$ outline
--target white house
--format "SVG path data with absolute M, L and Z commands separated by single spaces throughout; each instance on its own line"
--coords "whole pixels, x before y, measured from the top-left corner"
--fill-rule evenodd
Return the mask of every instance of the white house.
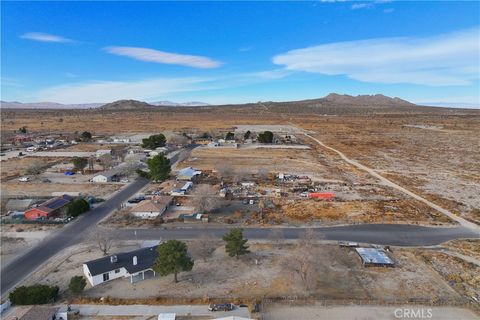
M 149 274 L 155 276 L 155 273 L 152 268 L 157 257 L 158 257 L 157 246 L 143 248 L 128 252 L 120 253 L 90 261 L 83 264 L 83 272 L 89 283 L 93 286 L 119 278 L 124 277 L 130 277 L 131 283 L 145 279 L 145 276 L 149 276 Z
M 104 183 L 114 181 L 118 181 L 120 176 L 122 175 L 124 170 L 126 169 L 126 165 L 120 165 L 110 170 L 102 172 L 102 173 L 96 175 L 92 178 L 92 182 L 99 183 Z
M 131 209 L 131 213 L 135 216 L 144 219 L 150 219 L 155 218 L 161 215 L 165 212 L 172 201 L 172 197 L 166 196 L 157 196 L 150 200 L 145 200 L 140 203 Z

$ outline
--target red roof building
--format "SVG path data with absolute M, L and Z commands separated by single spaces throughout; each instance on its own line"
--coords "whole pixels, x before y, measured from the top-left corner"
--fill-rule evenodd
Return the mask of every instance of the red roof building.
M 64 196 L 54 198 L 47 201 L 41 204 L 37 207 L 27 210 L 24 215 L 25 219 L 30 220 L 42 220 L 50 218 L 54 216 L 60 215 L 65 209 L 67 205 L 71 202 L 73 198 L 67 195 L 62 195 Z
M 335 196 L 335 194 L 331 192 L 318 192 L 316 193 L 310 193 L 308 194 L 308 198 L 311 198 L 325 200 L 330 200 L 334 198 Z

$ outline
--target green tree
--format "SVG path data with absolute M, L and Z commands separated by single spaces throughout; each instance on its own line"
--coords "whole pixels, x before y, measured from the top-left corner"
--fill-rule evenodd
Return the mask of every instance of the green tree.
M 82 140 L 84 141 L 88 141 L 92 139 L 92 134 L 90 132 L 86 131 L 84 131 L 81 135 Z
M 26 134 L 27 132 L 27 128 L 24 126 L 18 129 L 20 130 L 17 130 L 21 133 Z
M 225 137 L 225 140 L 233 140 L 235 139 L 234 134 L 235 133 L 229 132 L 228 132 Z
M 159 134 L 155 135 L 151 135 L 150 137 L 143 139 L 142 140 L 142 146 L 143 148 L 154 149 L 165 146 L 166 141 L 166 137 L 162 134 Z
M 249 139 L 251 136 L 251 132 L 249 129 L 246 133 L 245 131 L 244 138 L 245 140 Z
M 162 244 L 157 247 L 158 255 L 153 267 L 153 270 L 159 273 L 160 275 L 165 276 L 174 273 L 174 282 L 177 283 L 178 282 L 177 275 L 179 272 L 186 271 L 191 271 L 195 262 L 190 258 L 187 252 L 187 246 L 184 242 L 176 240 L 169 240 Z
M 226 242 L 225 247 L 226 251 L 230 257 L 234 257 L 234 256 L 238 259 L 239 256 L 249 253 L 248 246 L 246 244 L 248 240 L 243 238 L 243 229 L 239 228 L 234 228 L 228 233 L 223 236 L 223 240 Z
M 82 276 L 73 276 L 70 281 L 69 285 L 69 289 L 73 294 L 77 294 L 81 293 L 84 289 L 87 283 L 86 284 L 86 279 Z
M 59 289 L 57 286 L 52 286 L 36 284 L 32 286 L 21 286 L 10 292 L 9 297 L 10 300 L 13 305 L 22 305 L 43 304 L 50 303 L 55 301 L 58 295 Z
M 169 178 L 170 173 L 171 171 L 170 160 L 163 155 L 157 155 L 152 158 L 147 160 L 147 164 L 149 169 L 149 175 L 150 179 L 157 182 L 159 181 L 163 181 Z
M 69 216 L 76 217 L 85 212 L 89 210 L 90 210 L 90 206 L 88 202 L 85 199 L 81 198 L 77 198 L 72 201 L 67 207 L 67 215 Z
M 259 134 L 258 137 L 258 141 L 261 143 L 272 143 L 273 141 L 273 133 L 270 131 L 266 131 L 264 132 Z
M 78 170 L 83 172 L 83 171 L 88 164 L 88 159 L 83 157 L 74 157 L 73 160 L 74 167 Z

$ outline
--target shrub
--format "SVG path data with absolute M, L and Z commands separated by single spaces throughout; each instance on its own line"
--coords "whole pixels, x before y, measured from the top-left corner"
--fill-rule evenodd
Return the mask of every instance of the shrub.
M 9 294 L 9 299 L 13 305 L 20 305 L 43 304 L 50 303 L 55 301 L 58 295 L 59 289 L 57 286 L 51 286 L 38 284 L 31 286 L 22 286 L 17 288 Z
M 76 217 L 85 212 L 89 210 L 90 210 L 90 206 L 88 202 L 84 199 L 82 198 L 78 198 L 74 200 L 67 206 L 67 213 L 69 216 Z
M 73 276 L 70 281 L 69 286 L 69 290 L 74 294 L 78 294 L 82 292 L 86 285 L 86 281 L 84 277 L 82 276 Z

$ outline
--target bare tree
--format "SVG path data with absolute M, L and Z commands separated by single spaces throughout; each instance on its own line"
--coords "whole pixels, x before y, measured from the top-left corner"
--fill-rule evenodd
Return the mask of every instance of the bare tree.
M 231 178 L 234 174 L 232 166 L 226 163 L 221 163 L 216 166 L 216 170 L 221 179 L 226 179 Z
M 268 170 L 265 168 L 260 168 L 257 172 L 257 177 L 261 180 L 267 180 L 269 176 L 269 170 Z
M 248 172 L 247 172 L 242 168 L 238 168 L 240 169 L 235 170 L 234 177 L 233 176 L 233 181 L 234 183 L 238 183 L 243 181 L 249 177 L 250 176 Z
M 316 230 L 308 227 L 300 237 L 298 241 L 298 245 L 305 248 L 309 250 L 313 249 L 314 247 L 318 242 L 319 241 L 325 239 L 324 235 Z
M 212 235 L 207 233 L 203 233 L 198 239 L 192 241 L 190 245 L 189 246 L 190 251 L 191 249 L 192 254 L 195 259 L 203 259 L 203 261 L 206 261 L 209 256 L 215 251 L 215 244 L 216 238 Z
M 93 240 L 98 248 L 103 254 L 105 256 L 107 256 L 109 251 L 113 245 L 113 238 L 107 235 L 100 232 L 98 232 L 93 236 Z
M 220 200 L 216 193 L 216 189 L 209 185 L 204 184 L 197 186 L 195 192 L 194 197 L 191 198 L 190 203 L 193 206 L 197 209 L 199 213 L 209 212 L 219 207 L 220 203 Z
M 324 238 L 322 234 L 312 229 L 307 229 L 300 238 L 291 256 L 286 258 L 283 263 L 284 268 L 293 275 L 299 277 L 304 289 L 308 292 L 315 288 L 316 286 L 319 273 L 318 265 L 316 259 L 320 256 L 316 245 L 318 241 Z
M 103 168 L 103 170 L 106 170 L 111 168 L 113 164 L 113 160 L 111 155 L 107 154 L 105 154 L 100 157 L 100 162 Z
M 87 159 L 88 163 L 88 169 L 92 171 L 94 170 L 94 167 L 96 159 L 94 157 L 90 157 Z
M 274 228 L 268 235 L 268 239 L 274 243 L 276 245 L 278 245 L 282 244 L 285 239 L 283 229 L 279 228 Z
M 125 160 L 124 160 L 126 164 L 125 170 L 127 175 L 131 175 L 138 167 L 140 162 L 140 156 L 136 154 L 128 154 L 125 156 Z
M 171 144 L 180 145 L 184 145 L 188 143 L 188 139 L 186 136 L 173 133 L 172 133 L 167 136 L 167 143 Z
M 42 171 L 42 170 L 45 166 L 45 162 L 41 160 L 34 160 L 33 162 L 29 164 L 27 168 L 25 170 L 25 174 L 29 175 L 38 176 Z

